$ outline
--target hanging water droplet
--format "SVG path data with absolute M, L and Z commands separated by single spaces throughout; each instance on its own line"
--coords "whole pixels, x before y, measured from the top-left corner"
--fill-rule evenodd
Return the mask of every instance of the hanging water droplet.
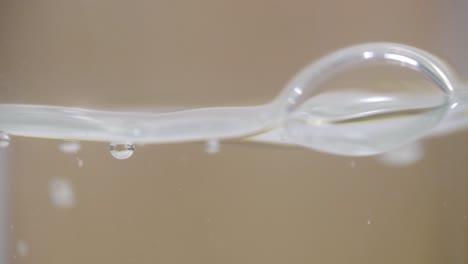
M 214 154 L 219 152 L 220 148 L 220 144 L 219 140 L 215 139 L 210 139 L 205 142 L 205 152 L 209 154 Z
M 111 143 L 110 146 L 110 151 L 113 157 L 114 157 L 117 159 L 127 159 L 133 155 L 135 148 L 133 144 L 127 143 Z
M 3 132 L 0 132 L 0 148 L 5 148 L 9 146 L 11 140 L 9 135 Z

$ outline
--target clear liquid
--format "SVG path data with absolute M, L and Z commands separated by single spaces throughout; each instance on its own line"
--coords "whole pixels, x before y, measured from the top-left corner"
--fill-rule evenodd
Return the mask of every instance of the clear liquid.
M 287 119 L 286 126 L 287 136 L 294 142 L 300 145 L 336 154 L 360 156 L 377 154 L 394 149 L 408 142 L 428 134 L 443 118 L 447 107 L 443 97 L 428 97 L 417 100 L 408 100 L 411 98 L 398 96 L 361 97 L 357 94 L 343 101 L 343 96 L 331 94 L 313 99 L 306 103 Z
M 247 138 L 251 141 L 261 140 L 265 133 L 281 134 L 285 137 L 275 137 L 270 143 L 294 144 L 317 150 L 335 154 L 359 156 L 376 154 L 393 149 L 427 134 L 441 122 L 448 107 L 446 96 L 411 96 L 400 94 L 375 95 L 367 93 L 329 93 L 313 97 L 305 102 L 292 113 L 285 116 L 282 121 L 277 121 L 273 104 L 255 107 L 238 107 L 205 109 L 177 112 L 171 114 L 110 112 L 56 107 L 19 105 L 0 105 L 0 122 L 7 133 L 21 136 L 63 139 L 122 142 L 143 143 L 165 143 L 191 141 L 207 141 L 217 138 L 221 140 L 232 138 L 242 140 Z M 133 154 L 133 148 L 124 148 L 120 152 L 114 143 L 111 147 L 111 154 L 119 159 L 128 158 Z M 127 146 L 132 144 L 119 144 Z

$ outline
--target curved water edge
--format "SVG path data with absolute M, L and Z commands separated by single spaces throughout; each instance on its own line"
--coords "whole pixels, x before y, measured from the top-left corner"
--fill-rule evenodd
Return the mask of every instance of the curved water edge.
M 430 54 L 412 47 L 390 43 L 373 43 L 347 48 L 328 55 L 307 67 L 292 79 L 278 97 L 269 104 L 247 107 L 227 107 L 205 108 L 165 113 L 145 112 L 104 111 L 55 106 L 0 104 L 0 131 L 17 136 L 94 141 L 144 143 L 165 143 L 208 140 L 213 139 L 248 139 L 252 141 L 265 141 L 273 143 L 298 145 L 335 154 L 360 156 L 377 154 L 390 150 L 410 141 L 423 137 L 438 127 L 438 133 L 455 122 L 459 128 L 467 120 L 465 112 L 467 111 L 464 87 L 457 86 L 451 71 L 444 63 Z M 346 93 L 346 102 L 343 102 L 343 94 L 335 94 L 331 93 L 309 97 L 310 93 L 318 88 L 324 80 L 331 78 L 338 70 L 358 64 L 376 62 L 401 66 L 419 72 L 433 82 L 443 92 L 438 96 L 421 95 L 416 97 L 402 94 L 391 94 L 379 95 L 367 93 Z

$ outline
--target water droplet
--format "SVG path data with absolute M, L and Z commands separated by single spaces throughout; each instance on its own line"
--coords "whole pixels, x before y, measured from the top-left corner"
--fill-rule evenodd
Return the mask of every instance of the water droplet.
M 3 132 L 0 132 L 0 148 L 6 148 L 10 145 L 11 139 L 9 135 Z
M 219 152 L 220 150 L 220 143 L 218 139 L 210 139 L 205 142 L 205 152 L 209 154 L 215 154 Z
M 80 142 L 76 141 L 64 141 L 66 142 L 62 142 L 59 146 L 60 151 L 67 154 L 76 154 L 81 149 L 81 145 Z
M 49 197 L 54 205 L 59 208 L 72 208 L 75 203 L 75 197 L 73 187 L 69 180 L 63 179 L 54 179 L 49 182 Z
M 117 159 L 127 159 L 133 155 L 135 148 L 133 144 L 127 143 L 111 143 L 110 146 L 110 151 L 113 157 L 114 157 Z

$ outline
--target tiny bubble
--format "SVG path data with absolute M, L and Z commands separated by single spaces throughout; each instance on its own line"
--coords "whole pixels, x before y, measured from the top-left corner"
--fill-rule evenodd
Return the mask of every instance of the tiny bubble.
M 205 142 L 205 152 L 209 154 L 215 154 L 219 152 L 220 150 L 220 143 L 218 139 L 210 139 Z
M 62 142 L 59 146 L 60 151 L 67 154 L 76 154 L 81 149 L 81 145 L 80 142 L 76 141 L 64 141 L 66 142 Z
M 28 244 L 24 241 L 23 240 L 19 240 L 18 242 L 17 240 L 17 251 L 20 257 L 24 257 L 28 255 L 29 248 Z
M 78 167 L 82 168 L 84 163 L 83 164 L 83 160 L 82 160 L 78 158 L 77 157 L 77 161 Z

